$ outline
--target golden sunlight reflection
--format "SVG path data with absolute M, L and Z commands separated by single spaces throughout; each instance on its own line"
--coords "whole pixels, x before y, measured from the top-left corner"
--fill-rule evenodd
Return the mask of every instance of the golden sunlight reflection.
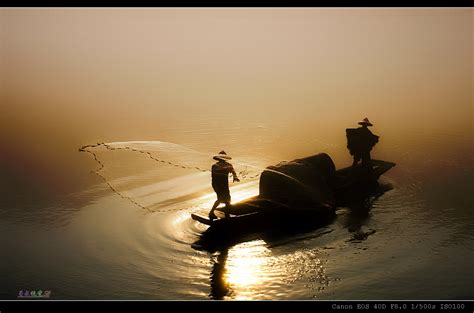
M 173 228 L 177 228 L 180 225 L 185 221 L 189 219 L 189 213 L 186 211 L 180 211 L 176 212 L 174 217 L 172 221 L 172 224 Z
M 258 180 L 257 180 L 246 183 L 239 184 L 230 188 L 230 191 L 232 199 L 232 203 L 236 203 L 248 198 L 258 195 L 259 190 L 258 189 Z M 213 204 L 216 200 L 216 195 L 213 191 L 200 197 L 197 201 L 197 206 L 202 206 L 207 208 L 207 207 L 211 208 Z
M 258 180 L 243 184 L 230 189 L 231 191 L 232 198 L 232 202 L 235 203 L 241 201 L 250 197 L 258 195 L 259 192 L 258 187 Z
M 226 273 L 224 276 L 225 281 L 228 283 L 233 292 L 232 293 L 235 299 L 250 299 L 255 295 L 254 290 L 259 286 L 263 285 L 265 281 L 264 275 L 266 271 L 264 269 L 269 258 L 270 250 L 265 246 L 265 242 L 261 240 L 254 241 L 243 243 L 235 246 L 229 250 L 226 269 Z

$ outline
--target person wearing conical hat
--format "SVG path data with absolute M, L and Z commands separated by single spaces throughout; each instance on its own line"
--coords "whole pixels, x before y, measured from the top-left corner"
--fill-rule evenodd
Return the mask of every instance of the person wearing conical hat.
M 348 142 L 347 146 L 350 152 L 353 157 L 353 162 L 352 166 L 355 167 L 361 159 L 362 161 L 362 165 L 366 167 L 371 168 L 371 161 L 370 152 L 371 150 L 379 140 L 379 136 L 374 135 L 367 127 L 374 125 L 367 119 L 369 118 L 364 118 L 361 122 L 357 123 L 362 126 L 356 129 L 347 129 L 346 131 Z
M 231 160 L 231 157 L 227 155 L 225 151 L 220 151 L 219 154 L 214 156 L 213 159 L 217 161 L 212 167 L 212 186 L 217 195 L 217 199 L 214 204 L 209 214 L 209 217 L 211 220 L 217 218 L 214 211 L 220 203 L 225 203 L 226 210 L 225 211 L 226 217 L 230 216 L 229 212 L 231 199 L 229 187 L 228 175 L 232 174 L 233 178 L 233 182 L 238 182 L 240 181 L 232 165 L 227 161 Z
M 360 122 L 357 124 L 364 126 L 362 127 L 373 126 L 373 124 L 369 121 L 367 117 L 365 118 Z

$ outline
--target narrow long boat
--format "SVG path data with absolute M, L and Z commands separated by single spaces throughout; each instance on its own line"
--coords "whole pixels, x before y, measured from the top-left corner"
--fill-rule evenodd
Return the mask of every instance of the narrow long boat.
M 210 226 L 193 246 L 200 247 L 211 244 L 215 247 L 240 241 L 257 236 L 274 235 L 280 232 L 302 231 L 316 228 L 329 222 L 334 219 L 337 207 L 346 205 L 352 201 L 369 196 L 379 187 L 379 177 L 395 166 L 395 163 L 378 160 L 371 160 L 371 167 L 365 167 L 361 165 L 336 170 L 333 162 L 327 154 L 320 154 L 288 162 L 283 162 L 275 166 L 270 166 L 263 171 L 260 178 L 259 195 L 233 204 L 229 212 L 232 217 L 216 219 L 212 221 L 204 216 L 192 214 L 192 218 Z

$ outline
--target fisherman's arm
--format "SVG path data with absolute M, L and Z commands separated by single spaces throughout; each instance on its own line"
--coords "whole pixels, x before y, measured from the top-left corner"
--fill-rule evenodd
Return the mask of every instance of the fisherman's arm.
M 374 134 L 369 130 L 369 132 L 374 142 L 374 143 L 378 143 L 379 139 L 379 136 L 378 136 Z
M 233 182 L 240 182 L 240 179 L 238 178 L 236 173 L 232 165 L 231 167 L 231 172 L 233 176 Z

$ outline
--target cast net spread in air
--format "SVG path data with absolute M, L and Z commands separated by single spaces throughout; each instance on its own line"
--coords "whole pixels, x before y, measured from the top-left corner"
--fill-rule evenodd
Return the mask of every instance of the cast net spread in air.
M 148 211 L 157 212 L 185 209 L 179 203 L 189 198 L 212 194 L 210 169 L 214 161 L 212 157 L 216 154 L 200 152 L 184 146 L 172 143 L 159 141 L 130 141 L 120 142 L 98 143 L 81 147 L 79 151 L 89 153 L 98 165 L 93 172 L 98 175 L 113 192 L 137 206 Z M 253 182 L 255 184 L 264 168 L 262 164 L 234 157 L 230 162 L 233 166 L 242 184 Z

